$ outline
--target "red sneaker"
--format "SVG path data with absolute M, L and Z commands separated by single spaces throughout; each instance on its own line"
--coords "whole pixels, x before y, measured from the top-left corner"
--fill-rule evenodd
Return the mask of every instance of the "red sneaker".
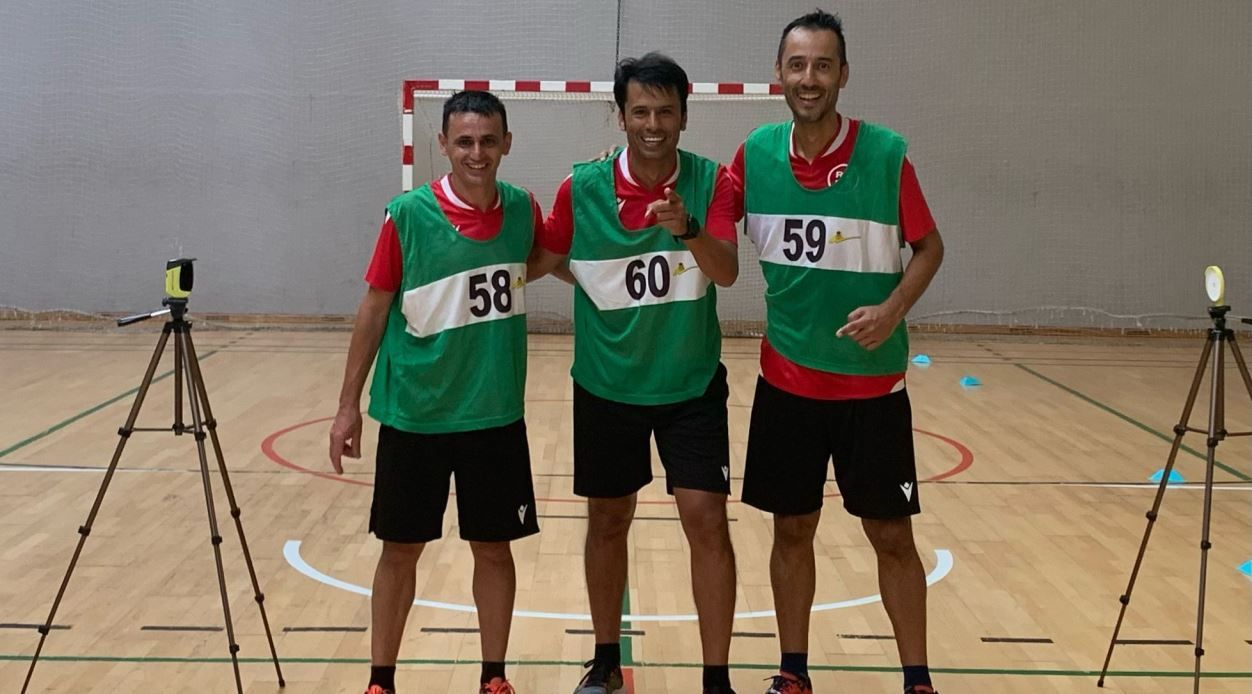
M 502 678 L 497 677 L 488 682 L 482 684 L 478 694 L 515 694 L 515 690 L 508 681 Z
M 814 694 L 808 677 L 803 675 L 797 675 L 783 671 L 769 679 L 771 683 L 765 694 Z

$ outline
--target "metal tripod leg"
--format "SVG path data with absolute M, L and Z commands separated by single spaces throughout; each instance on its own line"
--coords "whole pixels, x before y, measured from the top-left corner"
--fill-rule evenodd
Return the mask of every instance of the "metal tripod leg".
M 1228 432 L 1225 427 L 1224 352 L 1228 342 L 1250 400 L 1252 400 L 1252 378 L 1237 343 L 1234 331 L 1226 328 L 1224 318 L 1228 307 L 1214 307 L 1209 310 L 1216 324 L 1210 331 L 1191 387 L 1180 423 L 1175 429 L 1175 439 L 1152 509 L 1147 515 L 1148 523 L 1126 592 L 1120 598 L 1122 605 L 1098 683 L 1102 687 L 1146 548 L 1183 435 L 1189 431 L 1201 432 L 1187 426 L 1202 377 L 1210 356 L 1216 347 L 1211 367 L 1208 427 L 1201 433 L 1206 433 L 1206 466 L 1200 548 L 1201 552 L 1198 588 L 1193 691 L 1198 694 L 1200 690 L 1207 582 L 1207 564 L 1211 541 L 1212 502 L 1217 446 L 1229 436 L 1250 436 L 1252 432 Z
M 189 372 L 190 394 L 194 409 L 197 398 L 203 406 L 204 424 L 210 437 L 223 483 L 231 514 L 233 518 L 252 585 L 254 596 L 264 627 L 280 687 L 286 687 L 284 681 L 264 603 L 265 596 L 261 591 L 260 587 L 241 520 L 242 512 L 236 501 L 216 429 L 216 421 L 213 415 L 191 335 L 189 325 L 183 336 L 185 342 L 183 352 L 186 356 L 187 365 Z
M 45 624 L 39 627 L 41 637 L 21 691 L 25 694 L 72 574 L 94 522 L 129 437 L 134 431 L 148 431 L 134 426 L 170 336 L 174 334 L 174 425 L 171 430 L 177 435 L 190 432 L 195 438 L 225 623 L 237 691 L 242 694 L 243 690 L 237 655 L 239 648 L 235 638 L 220 546 L 222 539 L 218 528 L 205 442 L 206 437 L 210 436 L 242 547 L 280 685 L 285 686 L 256 573 L 241 523 L 241 513 L 231 486 L 198 360 L 190 335 L 190 325 L 177 314 L 174 319 L 166 323 L 144 376 L 125 424 L 119 431 L 120 439 L 85 524 L 79 528 L 80 538 Z M 183 424 L 182 395 L 185 380 L 192 421 L 189 426 Z
M 135 423 L 150 386 L 173 327 L 173 322 L 166 322 L 124 425 L 119 430 L 119 440 L 86 521 L 78 530 L 80 537 L 58 592 L 45 623 L 39 629 L 40 639 L 21 690 L 24 694 L 27 690 L 44 644 L 51 629 L 55 615 L 66 591 L 69 581 L 94 522 L 129 437 L 133 431 Z
M 1119 597 L 1121 607 L 1097 685 L 1102 688 L 1117 640 L 1145 554 L 1148 543 L 1161 506 L 1170 475 L 1180 449 L 1208 361 L 1219 336 L 1211 331 L 1206 341 L 1178 424 L 1174 429 L 1175 434 L 1166 465 L 1151 508 L 1146 514 L 1147 524 L 1129 580 L 1126 591 Z
M 174 412 L 173 431 L 176 436 L 180 436 L 187 431 L 183 417 L 183 369 L 178 367 L 185 362 L 182 341 L 176 338 L 174 342 L 175 356 L 173 413 Z
M 1221 347 L 1228 342 L 1250 400 L 1252 400 L 1252 377 L 1237 344 L 1234 330 L 1222 330 L 1222 339 L 1213 368 L 1212 379 L 1211 412 L 1216 414 L 1211 416 L 1208 432 L 1206 461 L 1207 465 L 1202 524 L 1201 555 L 1195 648 L 1194 693 L 1199 694 L 1200 688 L 1201 660 L 1204 654 L 1203 643 L 1206 593 L 1208 553 L 1212 546 L 1210 540 L 1213 480 L 1216 463 L 1216 447 L 1231 434 L 1225 427 L 1224 355 Z M 1240 432 L 1232 435 L 1245 436 L 1250 432 Z
M 204 441 L 206 437 L 199 405 L 199 398 L 194 396 L 197 390 L 189 358 L 177 367 L 184 369 L 193 396 L 189 400 L 192 423 L 191 429 L 196 443 L 210 531 L 211 543 L 213 550 L 231 659 L 238 693 L 242 694 L 243 690 L 237 655 L 239 648 L 235 640 L 228 594 L 225 581 L 220 545 L 222 540 L 218 528 Z M 181 342 L 185 339 L 186 334 L 183 328 L 177 328 L 175 338 Z
M 1217 446 L 1225 438 L 1224 407 L 1224 349 L 1226 335 L 1224 331 L 1218 339 L 1215 357 L 1212 364 L 1210 396 L 1210 414 L 1208 422 L 1206 445 L 1206 472 L 1202 520 L 1201 555 L 1199 579 L 1195 649 L 1194 694 L 1200 694 L 1201 659 L 1204 653 L 1203 644 L 1208 555 L 1211 547 L 1210 536 L 1211 510 L 1213 483 Z

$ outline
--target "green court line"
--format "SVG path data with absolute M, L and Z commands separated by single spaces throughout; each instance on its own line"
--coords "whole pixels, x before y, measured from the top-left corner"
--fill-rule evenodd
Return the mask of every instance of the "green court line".
M 165 663 L 179 664 L 230 663 L 230 657 L 171 657 L 149 656 L 143 657 L 103 656 L 41 655 L 39 660 L 66 662 Z M 965 675 L 1096 677 L 1101 673 L 1092 670 L 986 668 L 930 667 L 931 673 Z M 836 672 L 899 673 L 898 666 L 865 666 L 809 664 L 810 671 Z M 1107 673 L 1108 677 L 1189 678 L 1193 676 L 1192 670 L 1180 671 L 1112 670 Z M 282 664 L 344 664 L 361 665 L 370 663 L 369 658 L 290 657 L 279 659 Z M 435 666 L 480 665 L 477 659 L 402 659 L 397 660 L 397 665 L 428 665 Z M 524 666 L 583 667 L 582 661 L 546 660 L 508 660 L 509 665 Z M 632 667 L 698 669 L 704 666 L 699 663 L 637 661 Z M 1210 671 L 1201 673 L 1207 679 L 1252 679 L 1252 671 Z M 777 663 L 730 663 L 731 670 L 777 671 Z M 238 657 L 239 662 L 246 664 L 272 664 L 271 658 L 255 657 Z M 0 654 L 0 662 L 9 661 L 29 662 L 30 655 Z
M 619 639 L 621 651 L 621 663 L 623 667 L 629 667 L 635 665 L 633 654 L 633 637 L 626 635 L 621 635 Z M 628 576 L 624 584 L 622 603 L 622 614 L 627 615 L 631 614 L 631 604 L 629 596 L 629 579 Z M 623 630 L 633 628 L 630 621 L 623 621 L 621 626 Z
M 1020 363 L 1013 363 L 1013 365 L 1042 380 L 1063 390 L 1104 411 L 1115 416 L 1132 425 L 1163 440 L 1172 444 L 1173 438 L 1129 416 L 1066 385 L 1048 377 Z M 1243 481 L 1252 481 L 1252 478 L 1237 469 L 1215 460 L 1215 466 Z M 1180 449 L 1202 460 L 1207 461 L 1207 454 L 1198 451 L 1183 444 Z
M 76 414 L 71 417 L 56 424 L 49 428 L 0 451 L 1 458 L 62 429 L 69 425 L 86 417 L 138 392 L 140 387 L 136 387 Z M 174 373 L 172 369 L 152 378 L 153 383 L 166 378 Z M 212 350 L 203 355 L 198 355 L 201 361 L 210 357 L 220 350 Z

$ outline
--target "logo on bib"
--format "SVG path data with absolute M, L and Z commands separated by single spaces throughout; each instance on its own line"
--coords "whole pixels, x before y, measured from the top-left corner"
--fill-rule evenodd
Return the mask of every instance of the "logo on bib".
M 844 236 L 841 230 L 837 230 L 836 233 L 829 243 L 833 245 L 853 240 L 863 238 L 860 236 Z
M 845 163 L 832 168 L 828 174 L 827 181 L 827 186 L 835 185 L 843 176 L 848 165 Z

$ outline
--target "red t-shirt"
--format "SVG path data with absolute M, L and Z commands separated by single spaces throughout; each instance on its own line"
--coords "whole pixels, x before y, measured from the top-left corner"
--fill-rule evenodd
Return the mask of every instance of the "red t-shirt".
M 879 397 L 903 387 L 904 373 L 876 376 L 865 376 L 832 373 L 802 366 L 785 358 L 763 338 L 761 353 L 761 372 L 766 381 L 775 387 L 793 394 L 814 399 L 835 400 Z M 811 162 L 799 155 L 792 140 L 790 158 L 791 167 L 798 182 L 807 189 L 820 190 L 839 180 L 851 157 L 860 122 L 842 117 L 839 129 L 823 152 Z M 914 243 L 935 230 L 936 226 L 919 185 L 914 168 L 906 156 L 901 172 L 899 214 L 901 229 L 905 242 Z M 742 218 L 744 189 L 744 149 L 741 143 L 727 174 L 734 188 L 735 219 Z
M 653 221 L 645 219 L 648 204 L 665 199 L 665 189 L 674 185 L 680 175 L 677 166 L 668 179 L 654 188 L 648 188 L 639 183 L 629 169 L 626 149 L 622 149 L 614 169 L 614 181 L 620 220 L 627 230 L 638 230 L 651 226 Z M 536 236 L 536 244 L 557 255 L 568 255 L 572 244 L 573 228 L 572 177 L 567 177 L 558 188 L 553 206 L 545 223 L 543 233 Z M 709 205 L 703 230 L 715 239 L 737 243 L 736 222 L 741 213 L 736 213 L 735 193 L 725 168 L 718 166 L 713 196 Z
M 503 208 L 498 195 L 490 208 L 484 211 L 476 208 L 461 199 L 453 190 L 449 177 L 445 176 L 430 185 L 440 209 L 457 231 L 468 238 L 481 241 L 490 240 L 498 234 L 503 224 Z M 381 290 L 394 292 L 400 290 L 403 264 L 401 247 L 393 221 L 388 212 L 383 222 L 374 253 L 365 275 L 366 282 L 371 286 Z M 542 212 L 531 196 L 535 235 L 539 235 L 543 225 Z

